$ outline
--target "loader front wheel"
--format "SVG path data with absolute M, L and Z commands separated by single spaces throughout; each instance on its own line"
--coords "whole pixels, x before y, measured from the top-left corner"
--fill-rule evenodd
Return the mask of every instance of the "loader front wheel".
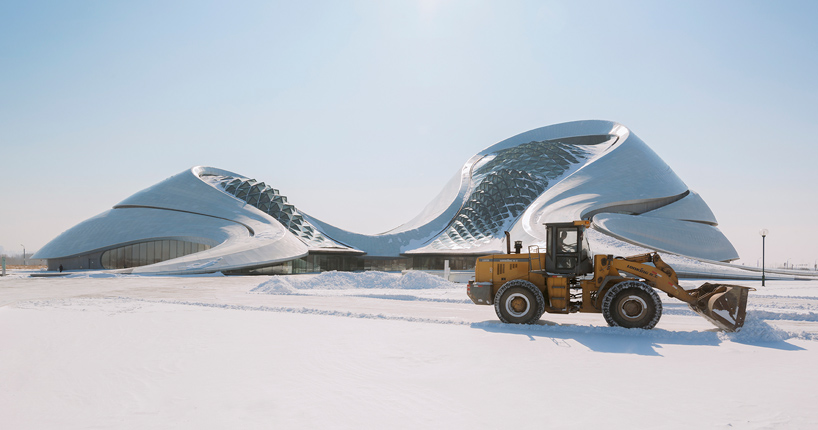
M 543 295 L 533 283 L 523 280 L 512 280 L 503 285 L 498 291 L 495 297 L 495 310 L 499 319 L 504 323 L 525 324 L 532 324 L 539 320 L 545 309 L 545 301 Z
M 627 328 L 633 328 L 652 329 L 658 322 L 662 313 L 662 305 L 661 300 L 653 288 L 643 282 L 633 281 L 627 281 L 616 284 L 605 295 L 601 306 L 603 315 L 607 323 L 611 326 L 617 326 Z

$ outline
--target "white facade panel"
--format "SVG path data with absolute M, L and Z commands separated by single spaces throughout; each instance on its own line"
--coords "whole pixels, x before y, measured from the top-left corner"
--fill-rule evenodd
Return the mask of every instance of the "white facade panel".
M 705 223 L 712 225 L 717 225 L 717 221 L 715 216 L 699 194 L 691 190 L 690 194 L 678 201 L 657 209 L 645 213 L 644 216 L 675 219 Z
M 600 232 L 644 247 L 701 258 L 726 261 L 738 258 L 734 248 L 718 229 L 715 216 L 698 194 L 690 190 L 663 160 L 627 128 L 615 122 L 590 120 L 548 126 L 522 133 L 491 146 L 470 158 L 436 197 L 415 218 L 381 235 L 357 234 L 302 213 L 275 188 L 231 172 L 210 167 L 194 167 L 124 199 L 110 211 L 90 219 L 63 233 L 35 256 L 39 258 L 63 258 L 159 237 L 195 238 L 198 242 L 212 244 L 212 249 L 130 270 L 145 273 L 186 273 L 256 267 L 299 258 L 310 252 L 356 255 L 384 258 L 418 255 L 473 255 L 505 251 L 504 231 L 510 231 L 512 239 L 535 245 L 545 243 L 544 223 L 589 219 Z
M 737 259 L 738 255 L 730 242 L 713 226 L 706 224 L 660 218 L 614 214 L 602 214 L 594 217 L 595 228 L 605 233 L 624 241 L 652 249 L 709 260 L 726 261 Z

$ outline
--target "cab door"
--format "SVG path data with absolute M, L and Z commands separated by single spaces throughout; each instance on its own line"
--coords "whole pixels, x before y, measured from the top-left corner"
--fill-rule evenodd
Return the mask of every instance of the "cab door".
M 556 258 L 556 270 L 563 271 L 573 272 L 578 265 L 579 257 L 579 230 L 575 227 L 562 227 L 557 229 L 557 233 L 555 250 Z

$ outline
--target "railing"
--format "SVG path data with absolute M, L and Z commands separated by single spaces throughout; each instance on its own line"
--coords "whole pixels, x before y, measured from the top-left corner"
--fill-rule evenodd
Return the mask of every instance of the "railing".
M 539 246 L 535 245 L 529 245 L 528 249 L 529 257 L 529 271 L 536 271 L 543 270 L 542 263 L 540 256 L 540 250 Z

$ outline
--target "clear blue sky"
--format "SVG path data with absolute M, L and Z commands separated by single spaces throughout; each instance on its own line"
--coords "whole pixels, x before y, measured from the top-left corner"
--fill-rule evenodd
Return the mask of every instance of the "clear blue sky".
M 0 209 L 0 244 L 8 254 L 36 250 L 74 224 L 102 212 L 133 193 L 195 165 L 210 165 L 256 178 L 278 188 L 300 209 L 340 227 L 371 234 L 387 230 L 413 218 L 471 155 L 507 137 L 545 125 L 585 118 L 620 121 L 650 145 L 709 204 L 746 265 L 755 265 L 761 253 L 759 228 L 768 227 L 767 261 L 814 264 L 818 256 L 817 140 L 812 129 L 818 122 L 818 25 L 818 2 L 806 1 L 598 1 L 374 1 L 186 2 L 21 1 L 0 3 L 0 166 L 3 176 Z

